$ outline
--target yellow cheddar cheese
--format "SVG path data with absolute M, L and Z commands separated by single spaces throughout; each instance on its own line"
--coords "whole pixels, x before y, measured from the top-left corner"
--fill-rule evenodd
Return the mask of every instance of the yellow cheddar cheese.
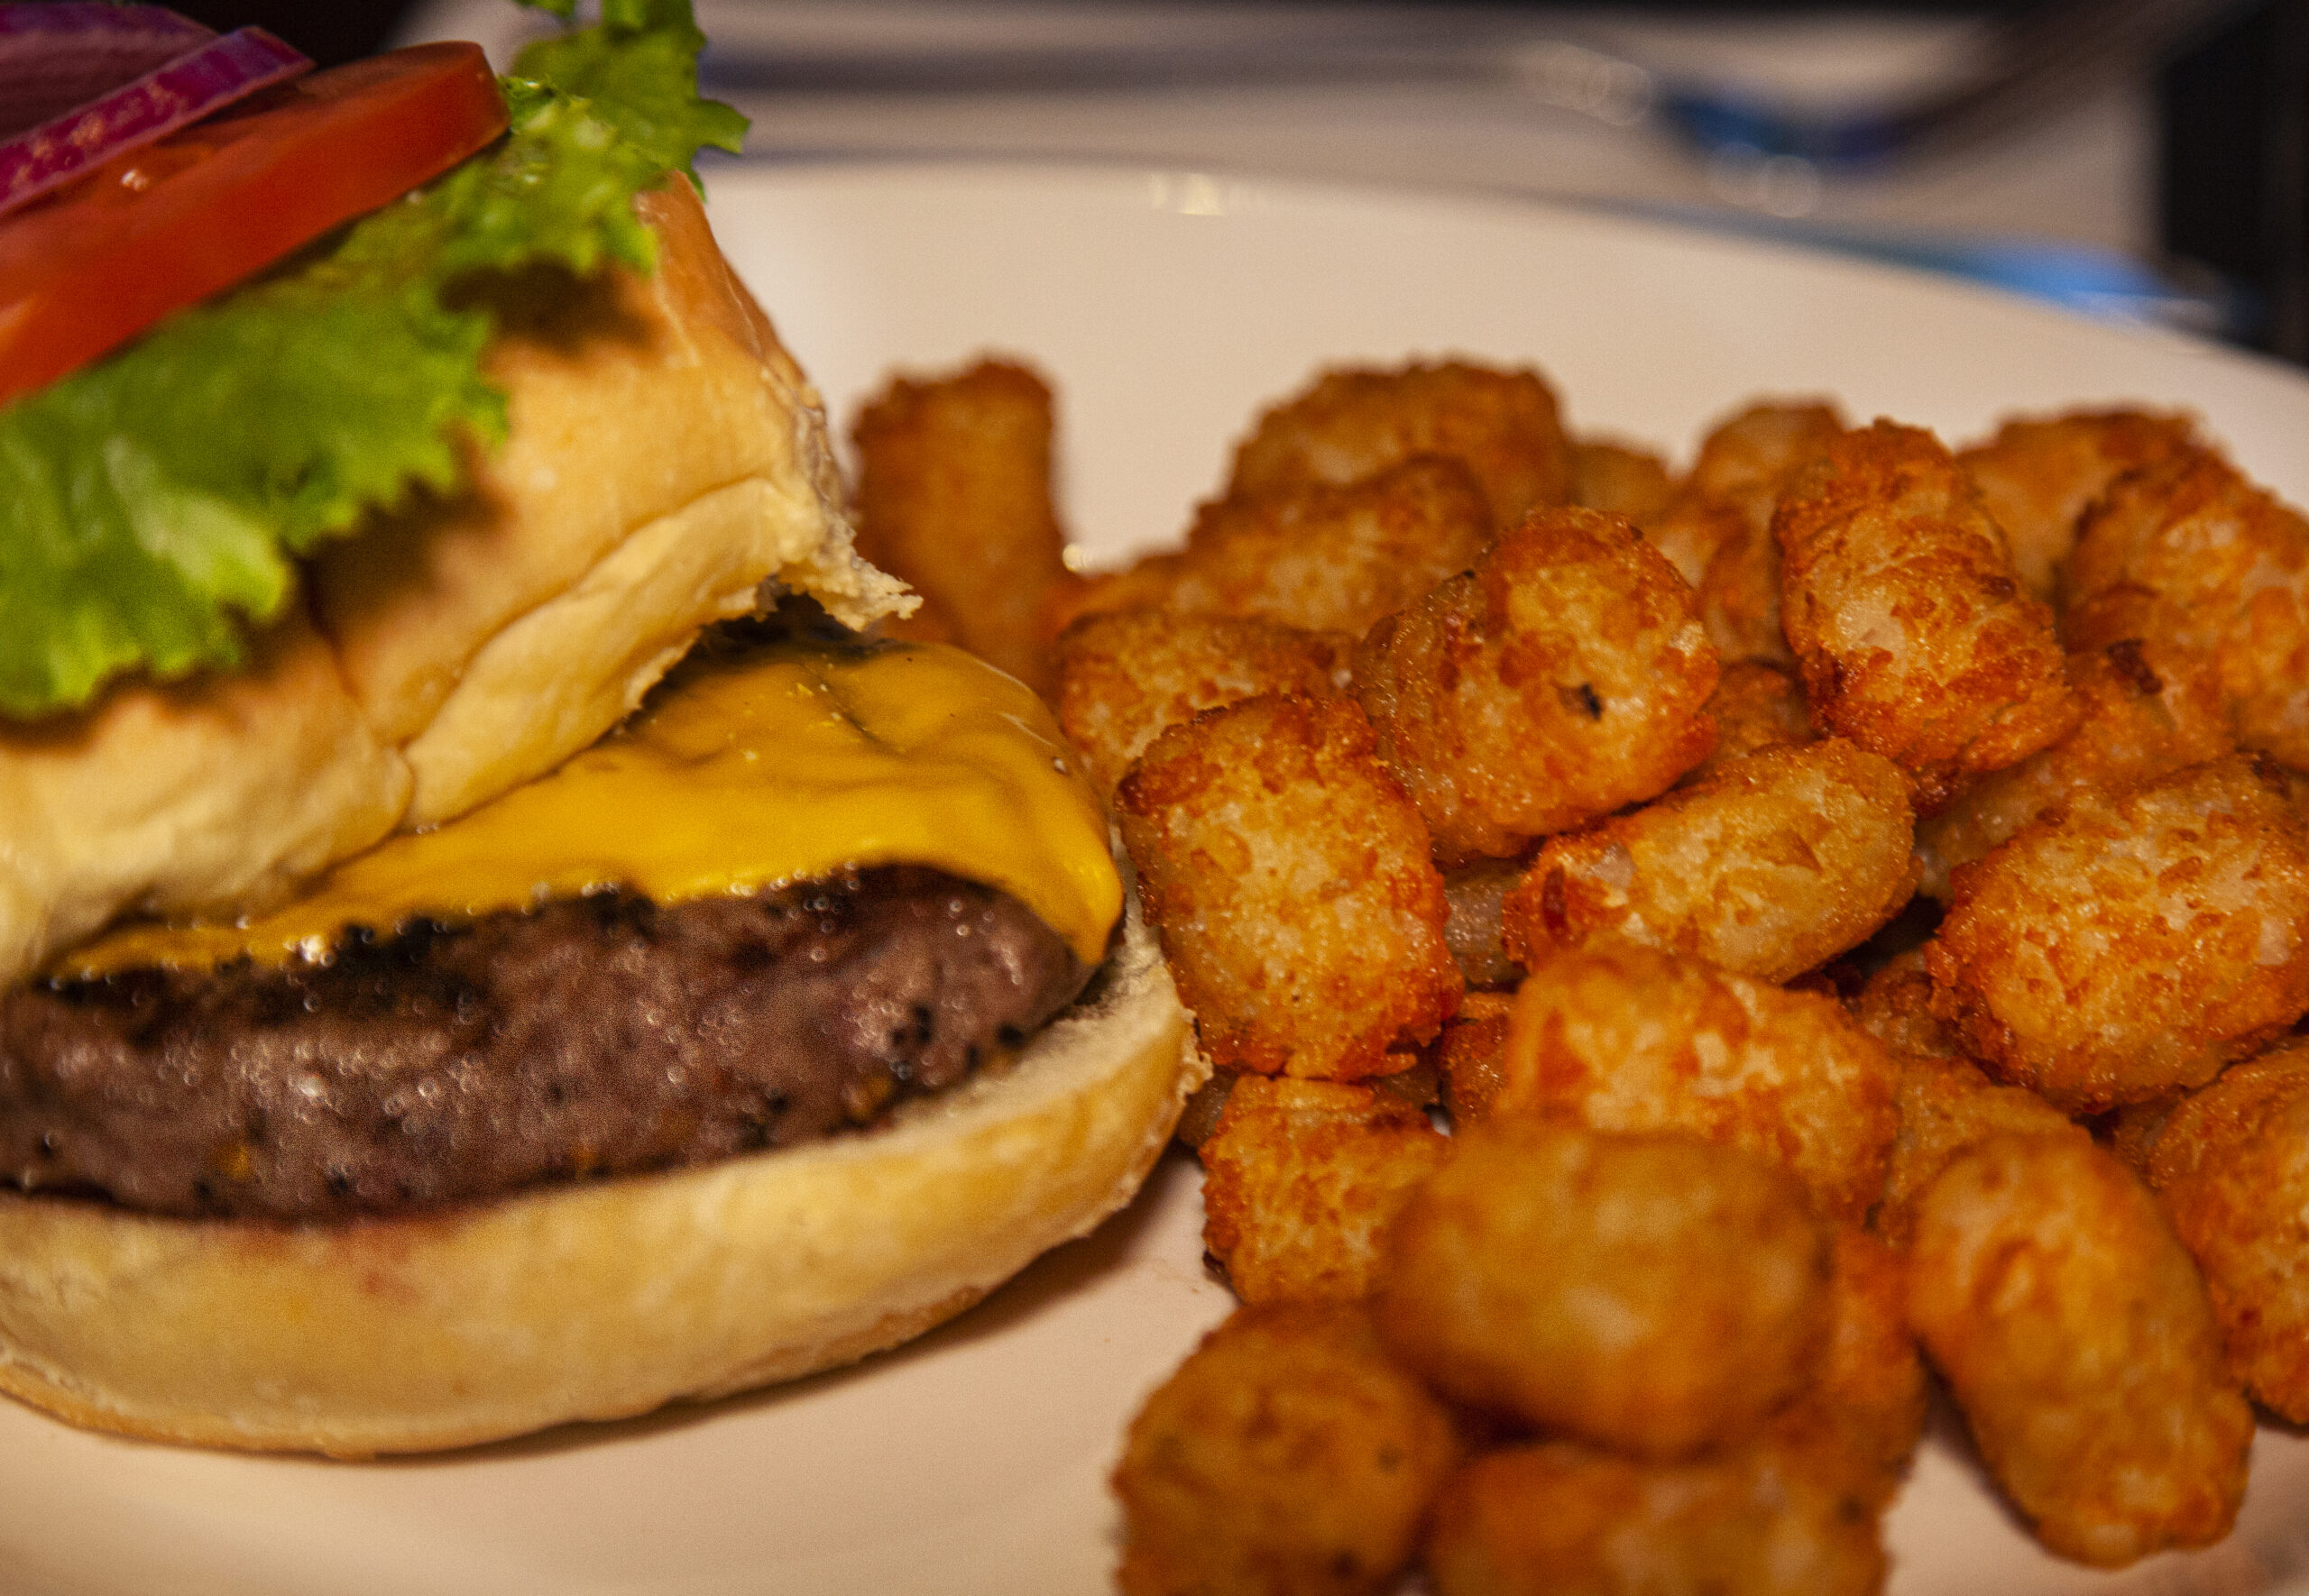
M 925 865 L 1006 891 L 1027 905 L 1087 962 L 1099 962 L 1123 902 L 1102 807 L 1044 706 L 1026 687 L 961 651 L 941 646 L 777 644 L 737 659 L 685 665 L 632 721 L 555 771 L 436 830 L 398 836 L 334 868 L 293 903 L 234 923 L 124 926 L 61 959 L 51 973 L 81 977 L 135 967 L 207 968 L 244 955 L 263 962 L 322 957 L 347 926 L 389 929 L 419 916 L 450 922 L 607 887 L 625 888 L 663 903 L 760 889 L 857 867 L 904 863 Z

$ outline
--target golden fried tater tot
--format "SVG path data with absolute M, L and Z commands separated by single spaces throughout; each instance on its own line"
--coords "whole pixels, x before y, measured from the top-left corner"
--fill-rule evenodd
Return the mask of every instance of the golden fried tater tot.
M 1710 499 L 1687 490 L 1679 492 L 1650 523 L 1637 523 L 1648 541 L 1666 557 L 1689 586 L 1697 589 L 1716 551 L 1747 528 L 1738 506 L 1728 501 Z M 1775 582 L 1774 616 L 1778 612 Z
M 1337 369 L 1322 373 L 1310 388 L 1265 413 L 1237 450 L 1228 492 L 1230 497 L 1311 482 L 1349 483 L 1418 454 L 1440 454 L 1461 461 L 1481 483 L 1496 527 L 1513 527 L 1536 507 L 1564 504 L 1570 494 L 1571 456 L 1553 390 L 1534 371 L 1506 371 L 1458 362 L 1413 363 L 1394 370 Z
M 1921 812 L 1935 809 L 1966 780 L 2017 762 L 2068 733 L 2080 713 L 2066 682 L 2049 610 L 2018 589 L 2001 533 L 1945 447 L 1927 432 L 1882 422 L 1834 439 L 1823 457 L 1795 475 L 1781 494 L 1772 525 L 1781 550 L 1782 626 L 1799 664 L 1808 701 L 1821 725 L 1900 764 L 1918 780 Z
M 1404 1206 L 1386 1240 L 1372 1305 L 1379 1333 L 1396 1355 L 1447 1396 L 1647 1458 L 1667 1461 L 1752 1435 L 1817 1371 L 1828 1333 L 1830 1244 L 1800 1183 L 1780 1169 L 1734 1150 L 1680 1136 L 1613 1136 L 1535 1120 L 1497 1118 L 1453 1137 L 1449 1160 Z
M 1380 1239 L 1412 1190 L 1433 1172 L 1449 1143 L 1421 1112 L 1389 1094 L 1335 1082 L 1246 1077 L 1239 1079 L 1214 1135 L 1202 1145 L 1206 1248 L 1226 1269 L 1237 1295 L 1246 1302 L 1357 1300 L 1372 1289 Z
M 1914 886 L 1908 784 L 1899 767 L 1838 738 L 1800 747 L 1772 748 L 1720 766 L 1714 775 L 1627 814 L 1550 839 L 1502 906 L 1502 937 L 1508 956 L 1530 968 L 1548 949 L 1576 946 L 1596 935 L 1612 936 L 1706 960 L 1727 970 L 1779 983 L 1863 941 L 1909 900 Z
M 2202 673 L 2163 678 L 2149 667 L 2136 639 L 2125 639 L 2068 659 L 2068 674 L 2083 709 L 2083 720 L 2068 737 L 2013 766 L 1981 777 L 1918 826 L 1917 848 L 1924 871 L 1918 890 L 1945 902 L 1951 870 L 1986 853 L 2077 793 L 2094 791 L 2109 794 L 2231 751 L 2233 745 L 2216 691 Z
M 1835 410 L 1825 405 L 1797 402 L 1755 404 L 1719 424 L 1703 442 L 1695 465 L 1679 497 L 1646 532 L 1694 588 L 1707 635 L 1725 661 L 1753 660 L 1792 667 L 1796 662 L 1783 635 L 1780 616 L 1780 549 L 1770 530 L 1777 497 L 1791 472 L 1814 459 L 1843 428 Z
M 2090 1134 L 2027 1088 L 1996 1084 L 1971 1060 L 1955 1056 L 1896 1052 L 1900 1130 L 1893 1144 L 1883 1197 L 1872 1221 L 1874 1230 L 1893 1245 L 1905 1248 L 1913 1239 L 1917 1204 L 1943 1169 L 1964 1151 L 1994 1134 L 2023 1133 L 2087 1142 Z
M 1451 912 L 1445 936 L 1453 956 L 1470 986 L 1503 986 L 1519 978 L 1522 971 L 1508 956 L 1502 942 L 1502 901 L 1524 873 L 1521 861 L 1484 859 L 1445 873 L 1443 884 Z
M 2309 518 L 2260 490 L 2211 451 L 2197 451 L 2120 478 L 2086 516 L 2071 561 L 2066 625 L 2073 647 L 2096 647 L 2128 637 L 2142 638 L 2144 656 L 2160 675 L 2194 666 L 2209 671 L 2221 693 L 2239 746 L 2269 754 L 2296 768 L 2309 768 Z
M 1120 828 L 1140 874 L 1145 903 L 1209 1055 L 1223 1068 L 1345 1079 L 1391 1071 L 1387 1050 L 1399 1037 L 1425 1041 L 1456 1007 L 1463 984 L 1442 936 L 1449 908 L 1415 806 L 1375 757 L 1372 731 L 1351 700 L 1263 696 L 1205 712 L 1160 735 L 1117 792 Z
M 1840 1466 L 1854 1491 L 1874 1508 L 1885 1507 L 1896 1492 L 1922 1433 L 1927 1405 L 1927 1380 L 1921 1357 L 1907 1322 L 1907 1263 L 1904 1257 L 1874 1235 L 1852 1225 L 1835 1226 L 1828 1343 L 1815 1385 L 1770 1422 L 1769 1439 L 1817 1457 L 1824 1467 Z
M 2295 1424 L 2309 1423 L 2309 1041 L 2295 1038 L 2224 1072 L 2214 1083 L 2183 1100 L 2147 1142 L 2146 1177 L 2204 1275 L 2214 1316 L 2223 1334 L 2230 1371 L 2256 1400 Z
M 1058 719 L 1068 738 L 1083 753 L 1094 782 L 1109 793 L 1155 736 L 1200 711 L 1263 693 L 1336 694 L 1342 690 L 1354 640 L 1339 633 L 1311 633 L 1265 621 L 1132 609 L 1085 617 L 1062 634 L 1056 647 Z
M 1798 661 L 1787 638 L 1781 619 L 1780 553 L 1771 529 L 1741 527 L 1716 548 L 1696 587 L 1696 598 L 1706 631 L 1724 659 L 1754 660 L 1794 670 Z
M 1774 399 L 1755 401 L 1716 424 L 1703 439 L 1687 483 L 1690 491 L 1735 506 L 1747 525 L 1762 530 L 1770 526 L 1778 496 L 1790 472 L 1813 462 L 1845 427 L 1840 411 L 1833 401 L 1822 399 Z
M 1863 1030 L 1890 1049 L 1940 1058 L 1966 1059 L 1967 1055 L 1956 1032 L 1930 1011 L 1931 979 L 1925 965 L 1923 949 L 1917 947 L 1892 957 L 1870 975 L 1859 991 L 1846 998 L 1847 1008 Z
M 1416 601 L 1441 581 L 1473 565 L 1491 542 L 1495 528 L 1479 485 L 1461 463 L 1449 457 L 1423 454 L 1348 485 L 1313 483 L 1211 501 L 1200 506 L 1172 575 L 1166 606 L 1184 611 L 1256 616 L 1310 629 L 1339 630 L 1360 637 L 1375 620 Z
M 1947 1380 L 1992 1474 L 2050 1550 L 2091 1564 L 2119 1566 L 2167 1546 L 2206 1545 L 2228 1532 L 2243 1493 L 2253 1416 L 2228 1380 L 2203 1282 L 2149 1193 L 2114 1157 L 2078 1138 L 2000 1134 L 1957 1157 L 1922 1197 L 1910 1257 L 1909 1316 L 1928 1354 Z
M 2008 419 L 1991 440 L 1960 450 L 1955 458 L 1978 489 L 1982 504 L 2004 533 L 2016 575 L 2034 598 L 2056 603 L 2057 573 L 2074 543 L 2079 518 L 2118 475 L 2174 457 L 2195 445 L 2192 423 L 2184 416 L 2126 408 Z
M 1355 655 L 1355 689 L 1379 735 L 1381 756 L 1415 796 L 1444 863 L 1515 855 L 1532 837 L 1568 828 L 1660 792 L 1712 749 L 1716 731 L 1703 707 L 1716 684 L 1716 661 L 1693 614 L 1690 592 L 1666 561 L 1623 520 L 1578 509 L 1545 510 L 1501 539 L 1471 573 L 1449 580 L 1420 603 L 1375 625 Z
M 1126 1596 L 1376 1596 L 1390 1590 L 1412 1553 L 1430 1501 L 1459 1457 L 1450 1417 L 1413 1379 L 1389 1362 L 1360 1308 L 1329 1305 L 1279 1305 L 1238 1310 L 1151 1395 L 1131 1426 L 1112 1483 L 1123 1509 L 1126 1543 L 1118 1581 Z
M 1504 1082 L 1504 1054 L 1513 1003 L 1512 994 L 1471 990 L 1429 1050 L 1443 1078 L 1443 1101 L 1456 1128 L 1464 1129 L 1489 1118 L 1493 1103 Z
M 938 637 L 957 643 L 1046 694 L 1053 683 L 1040 622 L 1048 591 L 1064 580 L 1063 536 L 1051 499 L 1053 406 L 1050 390 L 1033 371 L 1014 363 L 985 360 L 950 378 L 925 380 L 897 378 L 860 412 L 852 430 L 860 461 L 855 505 L 860 555 L 913 585 L 924 597 L 927 618 L 917 617 L 909 635 Z
M 1818 740 L 1801 687 L 1792 670 L 1753 659 L 1727 660 L 1721 667 L 1716 689 L 1706 707 L 1719 732 L 1714 753 L 1681 778 L 1680 784 L 1688 787 L 1730 762 L 1772 748 L 1806 746 Z
M 1934 1013 L 1958 1028 L 1969 1050 L 2003 1078 L 2028 1086 L 2072 1114 L 2149 1100 L 2208 1082 L 2226 1061 L 2249 1055 L 2309 1011 L 2309 833 L 2280 782 L 2239 755 L 2172 774 L 2113 799 L 2085 793 L 1953 876 L 1951 908 L 1926 950 Z
M 1582 438 L 1572 443 L 1569 502 L 1583 508 L 1623 517 L 1640 528 L 1645 528 L 1669 507 L 1676 490 L 1663 458 L 1648 449 L 1606 438 Z
M 1441 455 L 1423 454 L 1348 485 L 1312 483 L 1207 502 L 1200 508 L 1183 550 L 1145 557 L 1128 568 L 1081 580 L 1045 605 L 1045 625 L 1053 632 L 1083 614 L 1139 606 L 1185 613 L 1253 617 L 1309 629 L 1337 629 L 1359 637 L 1375 620 L 1416 601 L 1444 579 L 1473 565 L 1492 541 L 1494 527 L 1479 487 L 1463 465 Z
M 1875 1512 L 1798 1451 L 1761 1444 L 1686 1463 L 1643 1463 L 1567 1441 L 1489 1452 L 1449 1478 L 1439 1497 L 1426 1553 L 1435 1596 L 1872 1596 L 1881 1589 L 1887 1567 Z
M 1495 1114 L 1537 1114 L 1616 1132 L 1679 1130 L 1780 1162 L 1808 1185 L 1824 1214 L 1858 1222 L 1881 1194 L 1895 1126 L 1893 1060 L 1829 997 L 1778 987 L 1649 949 L 1599 940 L 1578 950 L 1554 952 L 1536 965 L 1519 990 Z

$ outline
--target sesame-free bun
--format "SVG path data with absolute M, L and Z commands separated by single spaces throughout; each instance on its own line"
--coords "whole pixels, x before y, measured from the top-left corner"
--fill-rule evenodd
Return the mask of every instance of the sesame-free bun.
M 1016 1064 L 910 1107 L 877 1131 L 649 1176 L 556 1187 L 438 1213 L 304 1225 L 159 1218 L 76 1200 L 0 1196 L 0 1389 L 81 1426 L 177 1443 L 356 1456 L 471 1445 L 574 1420 L 628 1417 L 678 1399 L 715 1397 L 840 1365 L 907 1339 L 970 1306 L 1047 1248 L 1084 1233 L 1130 1198 L 1167 1140 L 1185 1096 L 1206 1072 L 1157 949 L 1133 907 L 1118 949 L 1086 999 L 1036 1038 Z
M 693 188 L 677 175 L 637 201 L 659 245 L 654 274 L 612 270 L 583 283 L 549 271 L 524 277 L 500 294 L 501 330 L 483 363 L 509 402 L 506 445 L 473 463 L 470 490 L 449 499 L 419 495 L 326 551 L 284 615 L 253 639 L 247 668 L 166 683 L 124 679 L 81 712 L 0 728 L 0 983 L 18 978 L 124 913 L 214 917 L 263 907 L 324 867 L 398 830 L 438 823 L 556 766 L 622 719 L 708 624 L 752 610 L 780 590 L 810 592 L 841 620 L 861 627 L 909 603 L 900 584 L 857 559 L 819 399 L 717 250 Z

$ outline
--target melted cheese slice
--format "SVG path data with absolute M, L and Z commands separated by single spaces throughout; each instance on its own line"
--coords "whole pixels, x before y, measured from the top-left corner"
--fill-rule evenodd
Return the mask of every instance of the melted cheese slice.
M 763 648 L 734 663 L 685 666 L 639 718 L 556 771 L 437 830 L 396 837 L 333 869 L 299 901 L 237 923 L 124 927 L 65 958 L 51 973 L 83 977 L 137 966 L 204 968 L 243 956 L 271 963 L 320 956 L 352 924 L 384 930 L 418 916 L 452 922 L 614 885 L 664 903 L 766 888 L 858 867 L 921 863 L 1001 889 L 1025 903 L 1089 964 L 1100 960 L 1123 898 L 1101 804 L 1044 705 L 1023 685 L 958 649 L 928 645 L 789 646 Z

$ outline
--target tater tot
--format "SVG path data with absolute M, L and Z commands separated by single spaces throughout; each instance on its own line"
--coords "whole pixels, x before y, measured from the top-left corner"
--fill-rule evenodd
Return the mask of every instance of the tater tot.
M 1442 1099 L 1457 1129 L 1469 1127 L 1489 1117 L 1494 1102 L 1504 1083 L 1504 1059 L 1513 1001 L 1511 994 L 1470 990 L 1430 1049 L 1442 1078 Z
M 2084 714 L 2074 732 L 2010 767 L 1983 775 L 1918 826 L 1917 850 L 1924 870 L 1918 890 L 1945 902 L 1950 871 L 1985 854 L 2074 795 L 2089 791 L 2111 793 L 2227 753 L 2234 747 L 2219 699 L 2208 678 L 2196 673 L 2160 675 L 2149 666 L 2137 640 L 2126 639 L 2068 658 L 2068 672 Z
M 1874 1230 L 1893 1245 L 1906 1248 L 1913 1239 L 1917 1204 L 1943 1169 L 1965 1150 L 1995 1134 L 2025 1133 L 2089 1142 L 2089 1133 L 2025 1087 L 1998 1085 L 1970 1060 L 1955 1056 L 1897 1051 L 1899 1131 L 1892 1146 L 1883 1197 L 1872 1221 Z
M 1389 1591 L 1412 1555 L 1430 1500 L 1460 1455 L 1451 1420 L 1441 1406 L 1385 1355 L 1361 1309 L 1347 1306 L 1280 1305 L 1242 1309 L 1210 1335 L 1146 1402 L 1132 1424 L 1112 1484 L 1124 1509 L 1125 1544 L 1118 1581 L 1126 1596 L 1377 1596 Z
M 1450 362 L 1434 364 L 1414 362 L 1394 370 L 1339 369 L 1323 372 L 1308 390 L 1265 413 L 1236 452 L 1228 494 L 1256 493 L 1311 482 L 1349 483 L 1420 453 L 1458 459 L 1481 483 L 1496 527 L 1513 527 L 1535 507 L 1564 504 L 1570 490 L 1571 457 L 1554 392 L 1538 373 Z
M 1927 1385 L 1922 1358 L 1907 1322 L 1907 1259 L 1876 1236 L 1853 1225 L 1835 1226 L 1830 1300 L 1830 1331 L 1818 1377 L 1811 1388 L 1770 1422 L 1768 1438 L 1814 1455 L 1824 1468 L 1836 1468 L 1865 1500 L 1878 1509 L 1890 1503 L 1920 1439 L 1927 1408 Z
M 1156 738 L 1117 792 L 1119 824 L 1140 876 L 1145 905 L 1209 1055 L 1223 1068 L 1345 1079 L 1390 1071 L 1387 1050 L 1400 1038 L 1425 1041 L 1456 1006 L 1464 983 L 1443 940 L 1448 906 L 1416 808 L 1375 757 L 1371 729 L 1351 700 L 1265 695 L 1203 713 Z
M 1687 483 L 1691 491 L 1737 507 L 1747 525 L 1768 528 L 1778 496 L 1791 472 L 1810 463 L 1844 429 L 1841 411 L 1831 400 L 1798 399 L 1757 400 L 1717 423 L 1703 438 Z
M 1445 1166 L 1408 1200 L 1386 1241 L 1372 1309 L 1381 1335 L 1396 1355 L 1449 1397 L 1651 1459 L 1670 1460 L 1751 1435 L 1815 1375 L 1828 1333 L 1830 1244 L 1800 1183 L 1779 1169 L 1731 1149 L 1679 1136 L 1620 1137 L 1534 1120 L 1497 1118 L 1455 1137 Z
M 2146 1177 L 2205 1277 L 2212 1309 L 2224 1338 L 2229 1371 L 2256 1400 L 2295 1424 L 2309 1423 L 2309 1041 L 2292 1038 L 2250 1061 L 2236 1065 L 2174 1109 L 2147 1144 Z
M 1833 440 L 1821 458 L 1795 475 L 1780 496 L 1772 525 L 1781 550 L 1781 625 L 1800 667 L 1808 699 L 1822 726 L 1903 766 L 1918 781 L 1919 812 L 1934 810 L 1967 779 L 2013 764 L 2065 735 L 2078 718 L 2049 610 L 2019 589 L 1999 530 L 1945 447 L 1927 431 L 1881 422 Z
M 2073 647 L 2095 647 L 2128 637 L 2140 638 L 2145 657 L 2158 674 L 2203 668 L 2217 684 L 2239 746 L 2272 755 L 2295 768 L 2309 768 L 2309 518 L 2256 486 L 2211 451 L 2195 451 L 2120 478 L 2085 518 L 2071 562 L 2065 624 Z
M 1438 1499 L 1426 1555 L 1435 1596 L 1871 1596 L 1881 1589 L 1887 1567 L 1875 1512 L 1800 1453 L 1762 1444 L 1685 1463 L 1646 1463 L 1559 1440 L 1487 1453 L 1449 1478 Z
M 1679 494 L 1648 523 L 1636 523 L 1648 541 L 1666 557 L 1688 584 L 1697 589 L 1717 550 L 1747 527 L 1738 506 L 1727 501 L 1710 499 L 1687 490 Z M 1774 615 L 1777 610 L 1775 584 Z
M 2175 457 L 2196 446 L 2192 422 L 2185 416 L 2131 409 L 2072 411 L 2056 416 L 2008 418 L 1992 438 L 1957 451 L 1955 458 L 1978 490 L 1983 505 L 2004 533 L 2016 574 L 2034 597 L 2057 605 L 2060 571 L 2074 544 L 2080 517 L 2116 478 L 2133 470 Z
M 1554 952 L 1535 966 L 1518 993 L 1495 1114 L 1532 1114 L 1571 1119 L 1601 1131 L 1680 1130 L 1780 1162 L 1808 1185 L 1824 1214 L 1858 1222 L 1881 1195 L 1895 1126 L 1893 1060 L 1828 997 L 1781 988 L 1652 949 L 1598 940 L 1577 950 Z
M 1787 638 L 1781 617 L 1781 560 L 1778 543 L 1769 528 L 1741 527 L 1716 548 L 1694 589 L 1703 625 L 1722 659 L 1752 660 L 1794 669 L 1798 661 Z
M 1504 898 L 1524 872 L 1521 861 L 1484 859 L 1445 873 L 1443 885 L 1451 911 L 1445 935 L 1453 957 L 1471 986 L 1504 986 L 1521 977 L 1520 968 L 1508 957 L 1502 940 L 1502 908 Z
M 1717 686 L 1706 709 L 1718 727 L 1715 752 L 1680 779 L 1687 787 L 1732 761 L 1771 748 L 1800 747 L 1818 740 L 1800 684 L 1792 670 L 1754 659 L 1725 660 L 1720 670 Z
M 1335 694 L 1342 690 L 1354 640 L 1339 633 L 1309 633 L 1270 622 L 1134 609 L 1087 616 L 1063 633 L 1056 646 L 1058 720 L 1069 738 L 1082 752 L 1096 784 L 1111 793 L 1133 762 L 1162 731 L 1191 720 L 1195 713 L 1264 693 Z
M 1471 573 L 1449 580 L 1420 603 L 1375 625 L 1355 654 L 1355 690 L 1378 733 L 1381 756 L 1416 798 L 1443 863 L 1515 855 L 1532 837 L 1570 827 L 1660 792 L 1712 749 L 1716 731 L 1703 707 L 1716 684 L 1716 661 L 1694 616 L 1689 591 L 1664 559 L 1623 520 L 1573 508 L 1541 512 L 1501 539 Z
M 1473 565 L 1491 542 L 1495 528 L 1479 486 L 1463 465 L 1447 457 L 1422 454 L 1349 485 L 1311 483 L 1207 502 L 1198 511 L 1184 550 L 1167 564 L 1165 607 L 1189 612 L 1256 616 L 1309 629 L 1339 630 L 1359 637 L 1377 619 L 1416 601 L 1441 581 Z
M 1620 516 L 1642 529 L 1667 509 L 1675 493 L 1675 485 L 1663 459 L 1651 450 L 1606 438 L 1582 438 L 1572 443 L 1569 502 L 1583 508 Z
M 964 647 L 1046 694 L 1052 682 L 1041 622 L 1048 592 L 1065 580 L 1064 539 L 1052 500 L 1053 404 L 1050 390 L 1034 371 L 1007 362 L 984 361 L 950 378 L 924 380 L 897 378 L 860 412 L 853 427 L 859 463 L 855 502 L 859 554 L 914 586 L 925 601 L 915 626 Z
M 1421 1112 L 1388 1094 L 1342 1083 L 1246 1077 L 1238 1081 L 1214 1134 L 1200 1150 L 1204 1169 L 1205 1243 L 1244 1302 L 1357 1300 L 1372 1289 L 1380 1240 L 1410 1194 L 1439 1164 L 1449 1143 Z
M 1936 1014 L 1957 1028 L 1969 1051 L 2004 1078 L 2030 1087 L 2071 1114 L 2148 1100 L 2206 1083 L 2226 1061 L 2248 1055 L 2309 1011 L 2309 834 L 2280 781 L 2240 755 L 2187 768 L 2113 799 L 2085 793 L 1953 876 L 1951 908 L 1926 950 Z
M 2112 1156 L 2080 1139 L 2001 1134 L 1960 1155 L 1934 1182 L 1920 1204 L 1910 1261 L 1909 1319 L 1962 1409 L 1989 1471 L 2050 1550 L 2093 1564 L 2120 1566 L 2165 1547 L 2206 1545 L 2228 1532 L 2243 1493 L 2253 1416 L 2228 1380 L 2203 1282 L 2147 1188 Z
M 1790 472 L 1817 454 L 1843 429 L 1835 411 L 1827 406 L 1798 402 L 1755 404 L 1720 423 L 1703 441 L 1692 472 L 1670 504 L 1644 530 L 1695 591 L 1703 625 L 1725 662 L 1749 660 L 1794 666 L 1780 620 L 1780 551 L 1770 527 L 1779 491 Z
M 1502 907 L 1503 940 L 1509 957 L 1531 968 L 1542 952 L 1605 934 L 1693 957 L 1740 974 L 1780 983 L 1861 942 L 1893 915 L 1913 893 L 1912 817 L 1906 779 L 1897 766 L 1838 738 L 1802 747 L 1772 748 L 1720 766 L 1714 775 L 1633 812 L 1582 830 L 1551 838 Z

